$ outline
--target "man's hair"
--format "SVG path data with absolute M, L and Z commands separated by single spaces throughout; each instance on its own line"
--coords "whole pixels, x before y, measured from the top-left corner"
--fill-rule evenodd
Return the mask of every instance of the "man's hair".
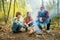
M 40 9 L 44 9 L 44 6 L 41 6 Z
M 17 16 L 22 14 L 20 12 L 16 12 L 16 17 L 19 17 Z

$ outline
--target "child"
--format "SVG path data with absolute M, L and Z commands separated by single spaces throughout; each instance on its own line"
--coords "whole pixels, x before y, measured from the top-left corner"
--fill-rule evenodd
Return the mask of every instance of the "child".
M 19 32 L 23 32 L 21 31 L 22 25 L 21 13 L 20 12 L 16 12 L 16 16 L 13 20 L 13 24 L 12 29 L 13 33 Z
M 24 22 L 23 22 L 26 28 L 26 32 L 27 31 L 29 26 L 30 28 L 33 24 L 33 20 L 29 12 L 27 12 L 27 16 L 24 18 Z

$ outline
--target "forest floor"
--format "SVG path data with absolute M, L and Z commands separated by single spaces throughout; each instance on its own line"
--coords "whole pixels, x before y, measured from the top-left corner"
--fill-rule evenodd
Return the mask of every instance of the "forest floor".
M 12 33 L 11 29 L 11 25 L 5 24 L 7 25 L 0 25 L 0 40 L 60 40 L 60 28 L 59 27 L 57 28 L 51 28 L 51 32 L 49 33 L 44 32 L 42 35 L 38 35 L 34 34 L 30 35 L 26 32 L 18 33 Z M 1 28 L 2 26 L 2 30 Z

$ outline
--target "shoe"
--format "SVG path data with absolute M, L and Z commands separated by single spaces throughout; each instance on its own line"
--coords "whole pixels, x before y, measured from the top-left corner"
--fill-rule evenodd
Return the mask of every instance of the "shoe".
M 13 31 L 13 33 L 18 33 L 15 31 Z
M 35 34 L 42 35 L 43 31 L 42 33 L 42 30 L 40 30 L 35 32 L 37 33 Z
M 50 33 L 50 30 L 46 30 L 47 33 Z

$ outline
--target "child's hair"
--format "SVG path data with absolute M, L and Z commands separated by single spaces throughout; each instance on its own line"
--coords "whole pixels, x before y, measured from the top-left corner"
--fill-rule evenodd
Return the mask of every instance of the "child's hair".
M 22 14 L 20 12 L 16 12 L 16 17 L 19 17 L 17 16 Z
M 26 13 L 29 14 L 29 12 Z
M 27 12 L 27 16 L 28 15 L 31 13 Z

